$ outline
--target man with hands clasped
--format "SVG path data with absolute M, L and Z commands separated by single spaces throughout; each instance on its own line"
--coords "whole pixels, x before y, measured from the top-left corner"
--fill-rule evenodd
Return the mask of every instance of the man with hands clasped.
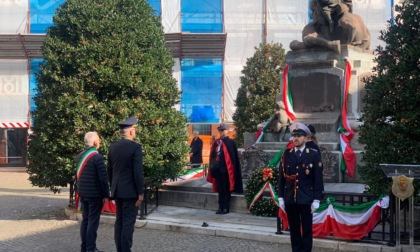
M 134 141 L 136 137 L 136 129 L 138 121 L 135 117 L 131 117 L 119 124 L 121 139 L 114 143 L 109 147 L 108 158 L 108 175 L 111 182 L 111 196 L 115 199 L 116 205 L 116 218 L 114 228 L 114 236 L 117 252 L 130 252 L 133 241 L 133 235 L 138 209 L 144 198 L 144 187 L 143 160 L 142 145 Z
M 307 148 L 305 146 L 308 129 L 306 125 L 302 123 L 293 123 L 290 128 L 292 134 L 294 147 L 285 150 L 281 159 L 279 170 L 279 186 L 278 184 L 279 205 L 282 210 L 286 212 L 290 228 L 290 234 L 292 251 L 297 252 L 312 251 L 313 235 L 312 237 L 313 214 L 319 207 L 320 202 L 324 188 L 322 172 L 323 168 L 319 153 L 315 149 Z

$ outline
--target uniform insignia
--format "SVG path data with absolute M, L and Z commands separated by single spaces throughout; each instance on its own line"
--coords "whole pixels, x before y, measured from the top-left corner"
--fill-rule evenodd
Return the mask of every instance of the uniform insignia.
M 414 190 L 413 183 L 414 178 L 409 178 L 403 175 L 399 176 L 396 176 L 392 177 L 393 182 L 392 189 L 393 194 L 402 201 L 409 197 L 413 194 Z
M 313 166 L 312 162 L 311 164 L 308 165 L 312 168 Z
M 309 148 L 306 148 L 306 153 L 309 153 Z
M 307 169 L 305 171 L 306 175 L 309 175 L 310 171 L 311 170 Z
M 322 167 L 322 163 L 320 161 L 318 164 L 319 167 Z

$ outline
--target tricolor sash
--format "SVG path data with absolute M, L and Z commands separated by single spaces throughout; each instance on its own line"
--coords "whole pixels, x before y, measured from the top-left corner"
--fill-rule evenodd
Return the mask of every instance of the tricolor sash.
M 77 177 L 76 181 L 78 181 L 87 163 L 90 159 L 92 157 L 97 154 L 98 154 L 98 151 L 93 147 L 86 150 L 86 151 L 82 156 L 79 161 L 76 168 L 77 168 Z M 77 192 L 75 194 L 75 212 L 80 212 L 81 210 L 80 198 Z

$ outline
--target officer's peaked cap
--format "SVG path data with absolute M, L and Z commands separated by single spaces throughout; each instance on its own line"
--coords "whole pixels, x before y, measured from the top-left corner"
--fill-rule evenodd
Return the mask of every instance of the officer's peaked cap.
M 229 126 L 227 124 L 223 123 L 221 123 L 218 127 L 217 129 L 220 131 L 229 130 Z
M 122 129 L 129 128 L 135 125 L 137 125 L 138 121 L 136 117 L 133 116 L 128 118 L 127 119 L 119 124 L 119 128 Z
M 290 130 L 293 136 L 296 135 L 301 135 L 306 136 L 308 135 L 310 131 L 306 125 L 302 123 L 298 122 L 295 122 L 297 123 L 293 123 L 290 127 Z

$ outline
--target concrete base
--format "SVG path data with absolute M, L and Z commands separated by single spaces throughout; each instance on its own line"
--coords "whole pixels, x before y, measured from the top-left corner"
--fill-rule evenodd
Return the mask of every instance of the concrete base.
M 165 184 L 163 189 L 159 190 L 159 205 L 194 208 L 195 209 L 203 209 L 216 211 L 218 208 L 218 197 L 217 193 L 212 192 L 211 184 L 206 182 L 205 178 L 199 178 L 190 180 L 180 181 Z M 324 194 L 327 195 L 331 192 L 352 193 L 363 193 L 364 189 L 364 184 L 348 183 L 325 183 L 324 186 L 325 190 Z M 232 194 L 230 212 L 248 214 L 248 209 L 246 207 L 246 201 L 243 194 Z M 245 179 L 243 182 L 245 187 L 247 181 Z M 270 197 L 267 191 L 265 197 Z

